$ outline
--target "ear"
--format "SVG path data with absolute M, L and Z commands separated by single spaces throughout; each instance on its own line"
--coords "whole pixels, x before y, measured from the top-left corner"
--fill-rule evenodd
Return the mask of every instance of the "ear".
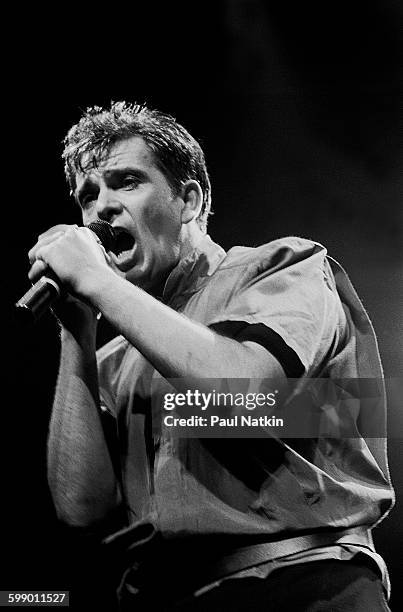
M 195 180 L 188 180 L 182 185 L 181 196 L 184 203 L 181 216 L 181 220 L 183 224 L 187 224 L 198 216 L 202 207 L 203 201 L 203 193 L 199 183 Z

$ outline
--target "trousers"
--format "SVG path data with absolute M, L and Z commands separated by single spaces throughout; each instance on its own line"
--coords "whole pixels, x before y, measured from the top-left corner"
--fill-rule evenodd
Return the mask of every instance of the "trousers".
M 326 560 L 303 563 L 277 569 L 266 578 L 227 578 L 214 587 L 198 595 L 192 594 L 182 595 L 184 590 L 180 574 L 175 579 L 178 584 L 164 584 L 164 577 L 154 575 L 154 587 L 150 586 L 146 591 L 134 594 L 129 586 L 120 592 L 120 612 L 142 612 L 153 609 L 163 612 L 246 612 L 254 611 L 283 612 L 390 612 L 379 575 L 367 562 L 359 557 L 349 561 Z

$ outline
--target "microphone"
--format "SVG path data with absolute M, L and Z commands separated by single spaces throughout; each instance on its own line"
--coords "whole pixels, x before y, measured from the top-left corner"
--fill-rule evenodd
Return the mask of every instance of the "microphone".
M 16 304 L 17 311 L 35 322 L 39 320 L 49 307 L 62 295 L 59 278 L 50 270 L 34 284 Z M 91 223 L 87 226 L 97 237 L 106 251 L 111 250 L 115 243 L 116 235 L 113 227 L 105 221 L 98 220 Z

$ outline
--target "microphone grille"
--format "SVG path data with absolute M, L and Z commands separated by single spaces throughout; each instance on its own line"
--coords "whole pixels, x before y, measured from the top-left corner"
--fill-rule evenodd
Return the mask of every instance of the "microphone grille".
M 101 220 L 96 221 L 92 222 L 87 226 L 92 232 L 94 232 L 101 242 L 106 251 L 112 250 L 115 242 L 116 236 L 114 229 L 110 224 L 105 221 Z

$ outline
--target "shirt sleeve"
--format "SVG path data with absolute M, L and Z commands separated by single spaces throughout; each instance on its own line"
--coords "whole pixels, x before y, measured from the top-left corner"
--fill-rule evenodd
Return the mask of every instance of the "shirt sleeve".
M 250 325 L 240 330 L 237 340 L 251 339 L 260 343 L 276 356 L 286 371 L 296 378 L 304 372 L 310 375 L 317 375 L 335 345 L 343 327 L 343 311 L 324 247 L 308 240 L 290 237 L 272 242 L 254 250 L 254 256 L 247 261 L 240 259 L 236 265 L 227 268 L 228 273 L 232 272 L 230 285 L 227 279 L 221 278 L 221 289 L 224 285 L 222 308 L 219 315 L 209 322 L 213 328 L 224 322 L 242 322 Z M 263 333 L 264 328 L 275 333 Z
M 119 377 L 125 353 L 125 342 L 122 337 L 118 336 L 97 351 L 98 384 L 100 399 L 100 405 L 101 411 L 104 415 L 117 416 L 116 398 L 118 394 L 119 381 Z
M 285 373 L 288 378 L 298 378 L 304 374 L 304 367 L 295 351 L 291 349 L 277 333 L 263 324 L 250 324 L 239 321 L 226 321 L 221 323 L 214 324 L 210 327 L 220 334 L 238 341 L 238 342 L 251 341 L 261 345 L 276 358 L 281 365 Z

